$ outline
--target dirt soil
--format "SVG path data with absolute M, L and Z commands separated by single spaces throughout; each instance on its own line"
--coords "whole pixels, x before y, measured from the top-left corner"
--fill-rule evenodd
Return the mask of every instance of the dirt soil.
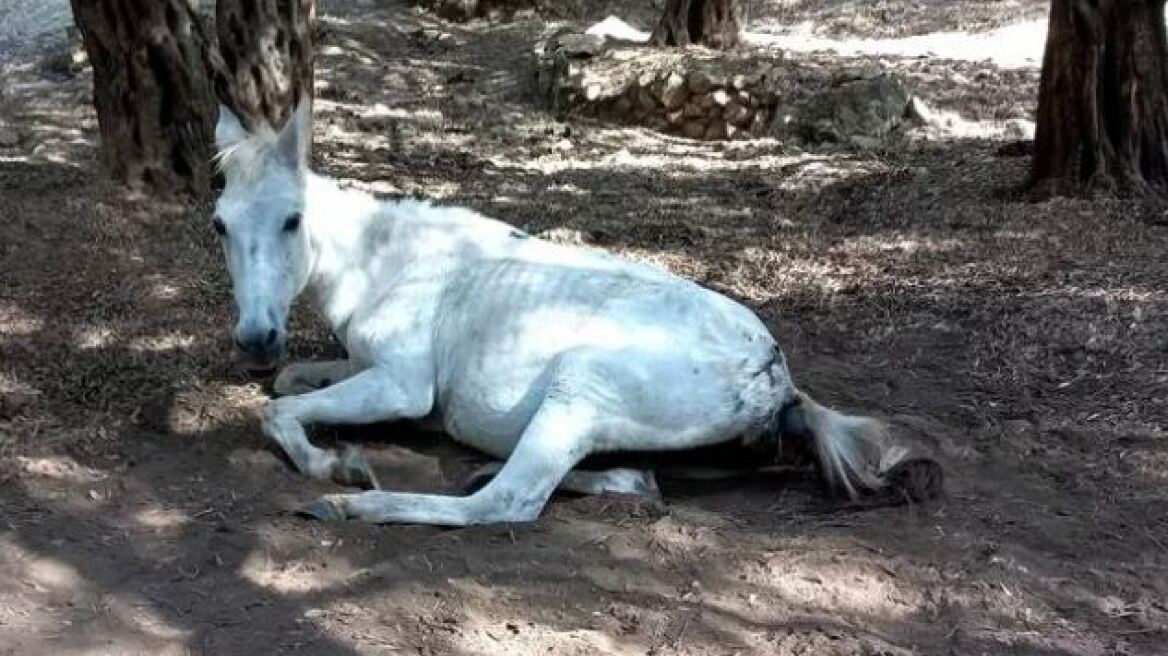
M 1046 18 L 1051 3 L 1046 0 L 984 0 L 980 2 L 944 0 L 874 0 L 866 2 L 850 0 L 743 0 L 750 30 L 783 32 L 795 26 L 806 25 L 815 33 L 842 37 L 851 36 L 866 38 L 900 37 L 945 32 L 980 32 L 1028 20 Z M 969 53 L 976 58 L 986 56 L 990 53 Z
M 173 206 L 107 189 L 100 172 L 89 74 L 46 70 L 39 59 L 5 59 L 0 88 L 0 654 L 951 654 L 1106 655 L 1163 654 L 1168 631 L 1168 266 L 1168 227 L 1156 206 L 1097 198 L 1026 202 L 1009 192 L 1025 175 L 1028 160 L 968 130 L 959 138 L 929 137 L 886 151 L 804 151 L 773 141 L 702 143 L 580 119 L 564 124 L 537 110 L 526 92 L 530 49 L 538 36 L 558 26 L 527 15 L 506 23 L 446 24 L 398 2 L 321 3 L 326 34 L 320 58 L 315 155 L 323 172 L 386 195 L 421 195 L 466 205 L 556 239 L 589 243 L 668 268 L 742 300 L 763 315 L 783 343 L 798 383 L 827 403 L 884 418 L 902 439 L 945 463 L 948 495 L 932 504 L 860 510 L 820 498 L 809 470 L 793 470 L 721 484 L 667 484 L 664 502 L 558 496 L 537 523 L 456 530 L 306 521 L 288 510 L 332 488 L 297 475 L 267 447 L 256 423 L 267 382 L 248 379 L 231 364 L 229 290 L 205 204 Z M 890 60 L 933 101 L 975 122 L 1033 116 L 1037 70 L 1002 71 L 974 61 Z M 385 485 L 404 489 L 446 489 L 439 462 L 424 448 L 441 440 L 390 426 L 357 431 L 318 430 L 319 438 L 364 441 Z M 335 356 L 337 348 L 307 311 L 292 326 L 294 358 Z M 881 2 L 910 21 L 922 3 Z M 917 32 L 957 28 L 930 15 Z M 983 2 L 949 3 L 968 6 L 976 24 Z M 604 18 L 612 1 L 578 24 Z M 856 3 L 822 2 L 823 12 Z

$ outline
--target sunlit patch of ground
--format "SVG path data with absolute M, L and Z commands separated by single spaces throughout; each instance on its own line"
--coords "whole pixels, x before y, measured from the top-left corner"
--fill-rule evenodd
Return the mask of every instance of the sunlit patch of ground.
M 892 39 L 950 33 L 973 34 L 992 32 L 1004 27 L 1046 18 L 1050 4 L 1047 0 L 987 0 L 983 2 L 953 2 L 949 0 L 880 0 L 876 1 L 844 0 L 821 2 L 814 0 L 765 0 L 757 3 L 747 3 L 748 25 L 752 31 L 775 34 L 793 30 L 844 41 L 851 39 Z
M 988 61 L 1004 68 L 1038 67 L 1041 63 L 1046 31 L 1046 20 L 1031 20 L 1001 27 L 985 32 L 973 33 L 962 31 L 933 32 L 928 34 L 890 38 L 866 38 L 862 36 L 839 38 L 818 35 L 815 23 L 803 23 L 785 27 L 781 33 L 748 32 L 744 40 L 752 45 L 799 52 L 832 51 L 844 56 L 875 55 L 906 57 L 930 57 L 955 60 Z

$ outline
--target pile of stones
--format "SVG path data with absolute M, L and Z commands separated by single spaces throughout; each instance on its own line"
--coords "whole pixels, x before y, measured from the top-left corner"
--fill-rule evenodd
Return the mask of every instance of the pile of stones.
M 693 139 L 715 140 L 765 136 L 816 143 L 833 142 L 862 147 L 875 147 L 897 134 L 902 122 L 913 117 L 913 97 L 895 77 L 871 66 L 842 71 L 819 66 L 813 61 L 786 61 L 781 55 L 764 57 L 691 48 L 650 48 L 641 44 L 587 33 L 561 32 L 538 43 L 535 52 L 534 93 L 541 104 L 562 117 L 573 115 L 592 116 L 617 123 L 644 126 Z

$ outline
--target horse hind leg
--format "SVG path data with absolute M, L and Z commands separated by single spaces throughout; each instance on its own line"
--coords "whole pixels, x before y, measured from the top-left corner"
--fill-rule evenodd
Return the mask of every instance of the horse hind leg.
M 586 495 L 616 494 L 640 496 L 656 499 L 661 498 L 654 471 L 628 468 L 615 468 L 602 471 L 588 471 L 578 470 L 570 472 L 561 483 L 558 489 Z
M 586 495 L 618 494 L 649 497 L 655 499 L 660 498 L 660 491 L 653 471 L 633 468 L 613 468 L 599 471 L 573 470 L 567 473 L 557 486 L 557 490 Z M 497 461 L 488 463 L 478 468 L 467 477 L 460 486 L 464 493 L 473 493 L 487 484 L 502 468 L 505 463 Z

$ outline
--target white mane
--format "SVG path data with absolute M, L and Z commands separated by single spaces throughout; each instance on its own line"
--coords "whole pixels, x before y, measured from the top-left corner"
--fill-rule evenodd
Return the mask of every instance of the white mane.
M 277 131 L 266 120 L 256 120 L 254 129 L 247 129 L 239 118 L 226 106 L 221 105 L 215 131 L 216 155 L 214 159 L 220 171 L 232 182 L 252 182 L 273 171 L 273 166 L 278 168 L 287 167 L 298 173 L 305 173 L 307 165 L 307 145 L 311 137 L 311 103 L 303 100 L 297 107 L 281 129 Z
M 246 132 L 243 137 L 229 146 L 219 149 L 213 160 L 218 171 L 231 180 L 239 182 L 253 181 L 264 173 L 277 147 L 280 136 L 265 122 L 257 126 L 255 130 Z

